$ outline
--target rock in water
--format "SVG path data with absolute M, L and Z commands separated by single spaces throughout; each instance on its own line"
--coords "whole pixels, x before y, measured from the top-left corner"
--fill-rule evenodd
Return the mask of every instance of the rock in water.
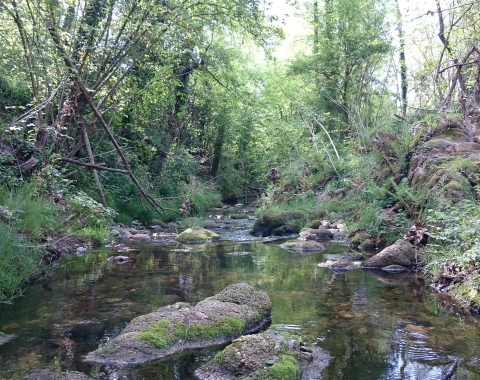
M 192 227 L 184 231 L 177 236 L 176 239 L 179 243 L 186 244 L 192 244 L 203 243 L 211 241 L 215 241 L 219 240 L 219 235 L 215 233 L 204 228 L 198 227 Z
M 178 304 L 160 308 L 153 312 L 133 319 L 124 329 L 120 335 L 109 341 L 106 345 L 87 355 L 86 361 L 104 364 L 139 364 L 164 357 L 188 348 L 200 348 L 220 344 L 228 343 L 246 333 L 255 332 L 270 322 L 271 302 L 266 293 L 254 290 L 253 286 L 243 283 L 231 285 L 218 294 L 201 301 L 194 307 L 186 307 L 182 304 Z
M 280 335 L 272 332 L 267 332 L 256 335 L 250 335 L 239 338 L 215 356 L 213 360 L 197 369 L 194 375 L 200 380 L 269 379 L 299 379 L 302 373 L 302 379 L 317 379 L 321 377 L 321 372 L 328 364 L 330 356 L 320 348 L 315 348 L 294 344 Z

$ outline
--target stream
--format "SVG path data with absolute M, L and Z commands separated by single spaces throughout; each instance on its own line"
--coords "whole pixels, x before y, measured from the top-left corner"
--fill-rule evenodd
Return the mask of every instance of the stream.
M 278 246 L 282 241 L 265 241 L 247 236 L 253 221 L 238 219 L 217 232 L 222 236 L 220 242 L 188 246 L 172 244 L 148 243 L 128 244 L 136 250 L 124 254 L 131 259 L 121 264 L 106 260 L 115 250 L 105 248 L 92 250 L 83 256 L 66 257 L 58 262 L 47 279 L 29 285 L 23 296 L 10 305 L 0 305 L 0 331 L 15 335 L 14 339 L 0 345 L 0 379 L 22 379 L 35 369 L 48 368 L 57 371 L 81 371 L 96 379 L 193 379 L 193 371 L 214 356 L 222 347 L 184 352 L 178 355 L 135 367 L 97 366 L 82 361 L 85 355 L 118 334 L 132 318 L 180 301 L 195 303 L 219 292 L 231 283 L 246 282 L 266 292 L 272 300 L 272 330 L 295 333 L 314 341 L 331 355 L 331 360 L 321 377 L 329 380 L 390 379 L 480 379 L 480 325 L 478 319 L 455 310 L 449 300 L 432 293 L 421 276 L 414 273 L 390 274 L 357 269 L 344 273 L 337 273 L 315 265 L 339 254 L 353 252 L 350 248 L 330 242 L 325 252 L 308 255 L 286 251 Z

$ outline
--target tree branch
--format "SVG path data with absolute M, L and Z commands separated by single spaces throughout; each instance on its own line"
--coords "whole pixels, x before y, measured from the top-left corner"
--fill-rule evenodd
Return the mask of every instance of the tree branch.
M 63 157 L 59 160 L 66 162 L 74 164 L 80 166 L 82 166 L 94 169 L 107 171 L 120 173 L 125 174 L 129 174 L 129 172 L 125 170 L 107 167 L 95 164 L 86 163 L 79 161 L 66 157 Z

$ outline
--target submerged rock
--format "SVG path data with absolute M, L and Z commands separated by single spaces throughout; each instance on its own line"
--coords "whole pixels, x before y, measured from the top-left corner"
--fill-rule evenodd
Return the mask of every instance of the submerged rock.
M 322 370 L 326 367 L 330 359 L 329 355 L 319 348 L 306 347 L 303 343 L 297 344 L 295 340 L 290 341 L 279 335 L 272 332 L 267 332 L 256 335 L 242 336 L 215 356 L 215 358 L 195 371 L 195 376 L 201 380 L 262 379 L 283 379 L 287 380 L 306 379 L 318 379 Z
M 399 273 L 403 272 L 407 270 L 406 268 L 400 265 L 389 265 L 380 269 L 382 269 L 384 271 L 391 273 Z
M 358 261 L 352 261 L 344 259 L 334 260 L 330 260 L 330 259 L 325 262 L 323 262 L 316 265 L 320 267 L 328 268 L 334 271 L 339 272 L 343 272 L 352 270 L 360 267 L 361 263 Z
M 325 246 L 317 241 L 309 240 L 300 240 L 289 240 L 284 243 L 280 245 L 281 248 L 292 251 L 299 252 L 306 252 L 310 253 L 317 252 L 321 252 L 325 250 Z
M 154 312 L 134 318 L 124 329 L 120 335 L 109 341 L 106 345 L 87 355 L 86 361 L 105 364 L 138 364 L 164 357 L 188 348 L 200 348 L 230 342 L 234 339 L 246 333 L 257 331 L 270 321 L 271 303 L 269 297 L 263 292 L 254 290 L 252 286 L 244 283 L 230 285 L 218 294 L 198 303 L 195 307 L 187 307 L 179 304 L 160 308 Z
M 324 240 L 331 240 L 333 237 L 333 233 L 329 230 L 326 228 L 320 227 L 316 229 L 310 228 L 304 228 L 300 231 L 299 238 L 299 239 L 304 240 L 311 240 L 315 241 Z
M 59 373 L 46 369 L 42 369 L 44 370 L 39 370 L 32 373 L 26 376 L 24 380 L 89 380 L 92 379 L 85 374 L 80 372 L 75 371 Z
M 177 236 L 176 239 L 179 243 L 186 244 L 194 244 L 220 240 L 219 239 L 219 235 L 211 231 L 204 228 L 198 227 L 192 227 L 184 231 Z
M 393 265 L 399 265 L 407 268 L 415 266 L 422 260 L 423 252 L 420 248 L 413 245 L 409 242 L 403 239 L 399 239 L 392 245 L 386 248 L 377 254 L 366 260 L 362 265 L 363 268 L 381 268 Z

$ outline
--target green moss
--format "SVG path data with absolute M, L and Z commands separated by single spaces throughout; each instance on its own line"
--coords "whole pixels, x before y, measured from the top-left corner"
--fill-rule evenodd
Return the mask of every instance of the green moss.
M 187 333 L 187 337 L 189 340 L 193 340 L 201 338 L 215 338 L 223 336 L 237 336 L 242 334 L 245 329 L 245 325 L 244 321 L 238 318 L 234 317 L 224 317 L 214 324 L 210 325 L 204 325 L 200 324 L 194 325 L 189 328 Z
M 173 340 L 171 333 L 172 327 L 172 323 L 166 320 L 161 320 L 152 324 L 152 328 L 139 334 L 139 340 L 145 341 L 149 343 L 153 346 L 160 349 L 170 346 L 172 344 Z
M 240 336 L 245 330 L 245 324 L 243 320 L 235 317 L 223 317 L 218 322 L 209 325 L 197 324 L 191 326 L 178 322 L 170 322 L 166 320 L 159 321 L 152 324 L 152 328 L 139 334 L 139 339 L 148 343 L 157 348 L 162 349 L 171 345 L 176 341 L 180 339 L 185 339 L 189 341 L 194 341 L 200 339 L 212 339 L 224 336 Z
M 301 371 L 296 359 L 290 355 L 282 355 L 281 360 L 275 363 L 269 368 L 269 372 L 273 379 L 278 380 L 296 380 L 298 377 Z
M 468 303 L 474 304 L 476 306 L 480 306 L 480 293 L 478 287 L 469 282 L 465 282 L 454 285 L 451 289 L 452 293 Z

